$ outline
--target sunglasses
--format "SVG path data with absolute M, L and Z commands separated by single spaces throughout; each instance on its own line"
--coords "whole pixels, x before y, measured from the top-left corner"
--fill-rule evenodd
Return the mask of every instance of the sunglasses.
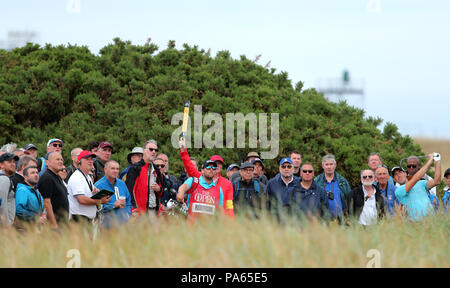
M 58 147 L 62 148 L 63 145 L 61 144 L 53 143 L 52 146 L 54 147 Z
M 155 166 L 158 168 L 164 168 L 165 166 L 165 164 L 156 164 Z
M 415 168 L 418 166 L 416 165 L 407 165 L 407 168 Z
M 292 165 L 282 165 L 281 168 L 283 169 L 287 169 L 285 168 L 291 169 L 292 167 Z
M 302 170 L 303 173 L 313 173 L 313 170 Z
M 361 177 L 364 179 L 368 179 L 366 178 L 372 179 L 373 177 L 373 175 L 365 175 Z
M 209 169 L 216 170 L 217 167 L 212 166 L 208 166 L 206 167 L 205 168 L 205 169 Z
M 151 152 L 155 151 L 158 152 L 158 148 L 146 148 Z
M 255 170 L 252 168 L 246 168 L 248 169 L 243 169 L 244 172 L 252 172 Z

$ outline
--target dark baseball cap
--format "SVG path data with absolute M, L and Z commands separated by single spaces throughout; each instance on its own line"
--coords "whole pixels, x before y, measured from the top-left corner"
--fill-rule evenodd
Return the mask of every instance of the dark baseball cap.
M 395 171 L 398 170 L 403 171 L 401 172 L 406 172 L 403 168 L 399 166 L 396 166 L 391 169 L 391 174 L 394 175 Z
M 448 168 L 444 173 L 444 177 L 445 177 L 450 174 L 450 168 Z
M 241 164 L 240 168 L 241 170 L 243 169 L 250 168 L 254 168 L 254 165 L 252 163 L 248 162 L 245 162 Z
M 240 169 L 239 165 L 232 163 L 234 164 L 229 165 L 227 169 L 227 171 L 231 171 L 232 169 L 237 168 L 239 170 Z
M 9 161 L 13 159 L 16 161 L 20 160 L 18 159 L 20 158 L 16 155 L 11 153 L 5 153 L 0 156 L 0 163 L 4 162 L 5 161 Z
M 202 169 L 203 169 L 209 166 L 217 167 L 217 163 L 215 161 L 211 160 L 206 160 L 202 165 Z
M 264 163 L 263 162 L 260 158 L 256 158 L 251 161 L 251 162 L 253 165 L 257 162 L 259 162 L 264 168 Z
M 35 145 L 30 143 L 30 144 L 25 145 L 23 149 L 27 151 L 27 150 L 31 149 L 35 149 L 38 150 L 38 149 Z

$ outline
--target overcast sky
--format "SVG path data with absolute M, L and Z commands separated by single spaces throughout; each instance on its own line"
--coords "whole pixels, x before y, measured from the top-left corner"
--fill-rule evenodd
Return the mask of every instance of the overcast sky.
M 166 48 L 169 40 L 175 40 L 179 49 L 184 42 L 206 50 L 211 49 L 213 55 L 221 50 L 229 50 L 235 59 L 244 54 L 251 60 L 262 54 L 258 63 L 264 66 L 270 61 L 270 67 L 276 68 L 277 72 L 286 71 L 293 83 L 303 80 L 306 88 L 326 86 L 339 78 L 344 70 L 349 70 L 352 84 L 365 90 L 364 97 L 348 95 L 349 104 L 365 108 L 367 116 L 377 116 L 396 124 L 402 134 L 450 139 L 450 100 L 450 1 L 388 0 L 352 0 L 338 1 L 328 0 L 306 1 L 201 1 L 197 0 L 181 1 L 108 1 L 98 0 L 10 1 L 0 0 L 0 46 L 7 47 L 9 31 L 37 31 L 36 43 L 87 45 L 94 54 L 117 37 L 142 46 L 148 37 L 162 50 Z

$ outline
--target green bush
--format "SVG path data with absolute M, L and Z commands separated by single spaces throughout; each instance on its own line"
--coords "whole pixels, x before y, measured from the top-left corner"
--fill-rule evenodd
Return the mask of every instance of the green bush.
M 228 51 L 219 51 L 214 58 L 202 49 L 185 44 L 182 49 L 175 49 L 175 41 L 170 41 L 167 49 L 156 54 L 158 47 L 150 42 L 141 47 L 116 38 L 113 43 L 101 49 L 99 55 L 92 54 L 87 47 L 39 45 L 30 43 L 23 47 L 10 51 L 0 50 L 0 143 L 15 142 L 21 145 L 32 143 L 38 146 L 40 155 L 44 154 L 46 141 L 54 137 L 62 139 L 65 144 L 63 155 L 68 166 L 70 159 L 70 149 L 79 146 L 86 148 L 88 143 L 93 140 L 111 142 L 115 148 L 112 158 L 120 162 L 123 169 L 127 164 L 125 155 L 135 146 L 140 146 L 149 138 L 157 139 L 161 151 L 169 155 L 171 162 L 171 172 L 177 174 L 184 170 L 177 150 L 171 146 L 171 134 L 178 126 L 171 126 L 171 118 L 175 113 L 183 111 L 184 102 L 189 99 L 192 105 L 202 105 L 203 113 L 213 112 L 221 114 L 225 122 L 225 113 L 280 113 L 280 154 L 277 159 L 265 161 L 267 173 L 270 177 L 277 173 L 278 160 L 294 149 L 302 152 L 304 160 L 315 165 L 317 173 L 321 172 L 321 157 L 327 153 L 335 154 L 338 162 L 338 169 L 354 186 L 359 180 L 359 170 L 367 166 L 367 157 L 372 150 L 379 152 L 388 166 L 398 165 L 400 159 L 413 154 L 421 154 L 420 146 L 414 144 L 411 138 L 400 134 L 395 124 L 387 123 L 382 132 L 377 128 L 382 123 L 381 119 L 365 118 L 363 110 L 352 107 L 343 102 L 337 103 L 330 102 L 314 89 L 302 91 L 304 84 L 300 81 L 293 86 L 286 72 L 276 74 L 273 68 L 267 69 L 243 56 L 238 60 L 232 59 Z M 190 154 L 201 161 L 218 152 L 228 164 L 239 161 L 238 153 L 244 157 L 249 151 L 262 149 L 248 148 L 248 142 L 245 149 L 191 149 Z

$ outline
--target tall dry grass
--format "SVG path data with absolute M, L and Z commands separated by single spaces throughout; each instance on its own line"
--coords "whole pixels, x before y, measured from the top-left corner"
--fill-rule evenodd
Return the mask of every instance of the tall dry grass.
M 335 224 L 326 225 L 318 222 L 301 223 L 297 221 L 289 221 L 283 226 L 265 217 L 257 221 L 251 221 L 238 217 L 234 221 L 226 220 L 215 220 L 199 222 L 195 225 L 189 225 L 179 220 L 167 222 L 163 221 L 150 222 L 146 220 L 130 223 L 115 230 L 103 230 L 93 239 L 92 230 L 84 226 L 74 226 L 59 233 L 53 232 L 46 228 L 40 231 L 30 229 L 25 233 L 19 233 L 14 230 L 0 230 L 0 267 L 65 267 L 72 258 L 66 256 L 70 249 L 77 249 L 80 253 L 81 267 L 366 267 L 372 256 L 366 256 L 369 250 L 376 249 L 381 253 L 380 261 L 381 267 L 450 267 L 450 215 L 439 214 L 420 223 L 404 222 L 400 219 L 389 219 L 365 229 L 359 225 L 346 227 Z
M 437 152 L 441 154 L 441 165 L 444 173 L 445 169 L 450 168 L 450 140 L 444 139 L 419 138 L 415 138 L 413 143 L 419 144 L 424 152 L 427 154 L 435 152 Z

